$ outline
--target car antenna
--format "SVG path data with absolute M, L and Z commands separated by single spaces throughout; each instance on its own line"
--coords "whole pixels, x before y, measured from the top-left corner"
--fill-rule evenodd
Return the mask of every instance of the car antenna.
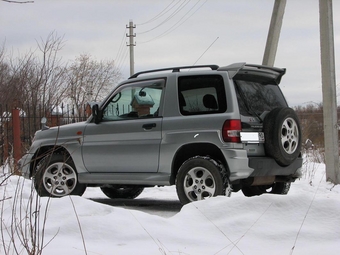
M 218 36 L 210 45 L 201 55 L 194 63 L 193 66 L 199 61 L 202 57 L 211 47 L 219 38 Z

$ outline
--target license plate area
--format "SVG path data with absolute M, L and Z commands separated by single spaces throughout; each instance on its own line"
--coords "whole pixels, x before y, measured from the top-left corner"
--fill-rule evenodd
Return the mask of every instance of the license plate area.
M 240 136 L 242 144 L 243 143 L 263 143 L 265 142 L 264 133 L 262 132 L 240 132 Z

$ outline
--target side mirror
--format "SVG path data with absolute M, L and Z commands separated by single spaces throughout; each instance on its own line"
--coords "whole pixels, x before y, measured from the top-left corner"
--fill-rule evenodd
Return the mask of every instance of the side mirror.
M 99 111 L 99 107 L 98 104 L 96 104 L 92 106 L 92 113 L 94 120 L 95 124 L 99 124 L 101 122 L 102 118 L 102 113 L 100 109 Z
M 46 127 L 47 119 L 46 117 L 42 117 L 41 122 L 41 126 L 42 126 L 41 130 L 46 130 L 50 128 L 47 126 Z

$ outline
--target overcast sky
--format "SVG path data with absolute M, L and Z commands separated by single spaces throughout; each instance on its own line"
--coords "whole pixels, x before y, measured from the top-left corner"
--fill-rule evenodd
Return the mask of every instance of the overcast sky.
M 16 4 L 0 1 L 0 22 L 1 26 L 0 43 L 5 43 L 5 48 L 15 55 L 37 49 L 37 41 L 46 38 L 53 31 L 64 38 L 64 48 L 59 52 L 65 62 L 85 53 L 90 55 L 97 60 L 115 60 L 124 78 L 129 77 L 129 59 L 126 34 L 129 30 L 125 29 L 131 19 L 135 25 L 135 71 L 173 66 L 188 65 L 215 64 L 222 66 L 237 62 L 244 62 L 261 65 L 270 22 L 274 0 L 134 0 L 34 0 L 34 4 Z M 322 101 L 319 25 L 319 0 L 287 0 L 287 2 L 275 66 L 287 68 L 287 72 L 281 83 L 281 87 L 291 107 L 312 102 L 318 103 Z M 333 0 L 335 55 L 340 45 L 340 1 Z M 338 67 L 340 62 L 336 56 L 336 66 Z

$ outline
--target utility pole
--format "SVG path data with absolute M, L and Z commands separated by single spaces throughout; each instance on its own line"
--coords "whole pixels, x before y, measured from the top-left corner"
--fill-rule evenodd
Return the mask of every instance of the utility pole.
M 283 18 L 286 4 L 286 0 L 275 0 L 275 3 L 273 9 L 271 21 L 268 34 L 267 39 L 264 55 L 262 64 L 265 65 L 270 66 L 274 66 L 275 59 L 279 40 L 282 23 Z
M 340 184 L 339 157 L 338 131 L 337 116 L 336 86 L 335 73 L 334 41 L 333 22 L 332 0 L 319 0 L 320 28 L 321 61 L 323 104 L 324 132 L 325 152 L 326 174 L 326 180 L 336 184 Z
M 134 42 L 134 37 L 136 37 L 136 34 L 133 33 L 133 29 L 136 28 L 136 25 L 133 25 L 133 21 L 131 19 L 129 22 L 129 26 L 126 26 L 126 28 L 129 28 L 129 34 L 126 34 L 126 37 L 129 37 L 129 44 L 126 45 L 129 46 L 130 52 L 130 75 L 131 77 L 134 73 L 134 46 L 136 46 L 136 44 Z

